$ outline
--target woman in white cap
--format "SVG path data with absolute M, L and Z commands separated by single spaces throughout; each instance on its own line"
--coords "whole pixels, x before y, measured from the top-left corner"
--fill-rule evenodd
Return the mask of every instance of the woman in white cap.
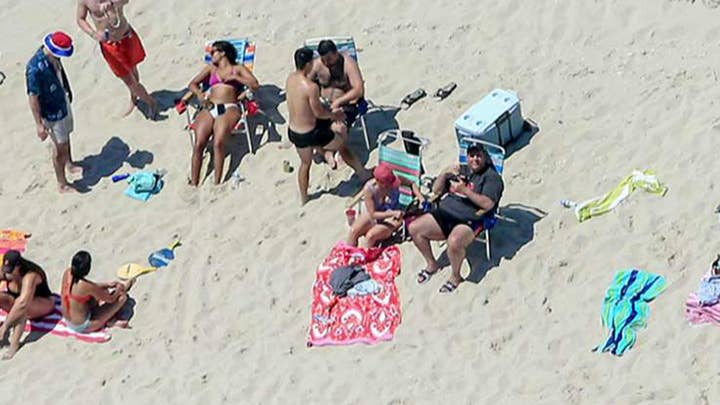
M 65 172 L 66 169 L 73 173 L 81 173 L 83 169 L 73 164 L 70 145 L 70 134 L 73 130 L 73 118 L 70 106 L 72 99 L 72 94 L 67 76 L 61 62 L 61 58 L 70 57 L 73 53 L 74 49 L 71 37 L 60 30 L 46 35 L 41 46 L 28 63 L 26 69 L 26 75 L 27 89 L 31 111 L 36 125 L 37 136 L 43 141 L 50 137 L 54 143 L 55 151 L 53 158 L 53 163 L 60 192 L 71 192 L 75 190 L 68 182 Z

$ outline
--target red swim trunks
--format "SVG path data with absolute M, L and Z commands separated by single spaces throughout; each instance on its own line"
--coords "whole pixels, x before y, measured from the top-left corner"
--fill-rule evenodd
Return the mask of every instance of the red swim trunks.
M 126 76 L 132 72 L 133 68 L 144 60 L 146 56 L 145 51 L 138 35 L 131 29 L 129 35 L 117 42 L 101 42 L 100 45 L 102 53 L 110 68 L 117 77 L 122 77 Z

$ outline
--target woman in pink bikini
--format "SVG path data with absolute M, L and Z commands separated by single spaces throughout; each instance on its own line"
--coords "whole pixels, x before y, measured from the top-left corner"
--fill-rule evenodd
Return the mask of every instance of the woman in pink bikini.
M 71 267 L 64 272 L 62 280 L 61 294 L 62 304 L 62 313 L 68 327 L 77 333 L 87 333 L 100 330 L 106 326 L 127 326 L 127 321 L 112 322 L 128 299 L 127 292 L 131 285 L 115 281 L 104 283 L 96 283 L 85 278 L 89 273 L 91 266 L 91 255 L 85 251 L 79 251 L 72 258 Z
M 194 77 L 189 85 L 189 89 L 203 104 L 203 109 L 197 117 L 195 125 L 196 142 L 194 146 L 191 165 L 191 184 L 196 187 L 199 183 L 200 171 L 203 153 L 211 137 L 214 136 L 214 158 L 215 184 L 221 184 L 224 159 L 224 143 L 241 117 L 241 111 L 238 102 L 245 97 L 246 88 L 253 91 L 259 89 L 259 83 L 252 73 L 244 66 L 236 62 L 237 52 L 233 45 L 225 41 L 217 41 L 212 44 L 211 61 L 199 74 Z M 201 88 L 202 83 L 208 83 L 210 87 L 209 94 L 204 94 Z

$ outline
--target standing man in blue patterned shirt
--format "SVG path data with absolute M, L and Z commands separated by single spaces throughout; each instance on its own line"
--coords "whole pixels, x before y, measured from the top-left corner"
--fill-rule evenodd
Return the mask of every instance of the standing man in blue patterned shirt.
M 30 106 L 36 125 L 38 138 L 42 141 L 50 137 L 54 144 L 53 164 L 60 193 L 77 191 L 68 183 L 65 172 L 66 169 L 73 173 L 81 173 L 83 169 L 73 164 L 70 146 L 70 134 L 73 130 L 73 119 L 70 104 L 72 100 L 72 94 L 69 83 L 60 59 L 71 56 L 74 50 L 71 37 L 60 30 L 46 35 L 42 45 L 28 63 L 26 69 L 26 80 Z

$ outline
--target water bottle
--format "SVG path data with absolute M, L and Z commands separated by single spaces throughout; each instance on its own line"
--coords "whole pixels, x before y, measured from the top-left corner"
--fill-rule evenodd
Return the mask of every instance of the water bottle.
M 121 181 L 130 177 L 130 175 L 129 173 L 125 173 L 123 174 L 115 175 L 111 177 L 112 181 L 115 183 Z

